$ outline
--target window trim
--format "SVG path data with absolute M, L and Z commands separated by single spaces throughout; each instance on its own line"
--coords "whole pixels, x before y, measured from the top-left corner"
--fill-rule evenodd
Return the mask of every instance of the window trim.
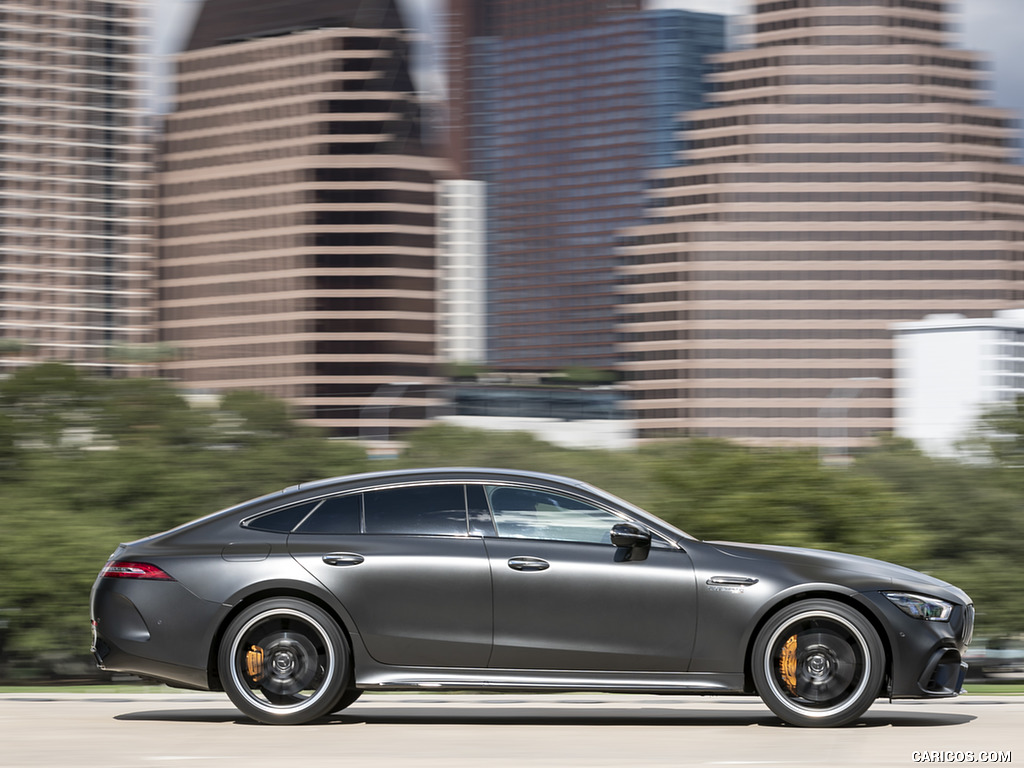
M 299 529 L 322 505 L 327 499 L 350 495 L 403 488 L 445 485 L 458 485 L 463 487 L 467 529 L 466 534 L 432 533 L 366 533 L 365 503 L 361 498 L 360 532 L 346 535 L 353 536 L 424 536 L 463 539 L 493 539 L 529 541 L 543 541 L 568 544 L 592 544 L 596 542 L 582 542 L 567 540 L 500 536 L 490 497 L 486 492 L 486 486 L 513 488 L 551 493 L 584 503 L 629 523 L 641 525 L 652 534 L 652 542 L 657 542 L 669 549 L 683 549 L 679 543 L 641 517 L 632 516 L 629 512 L 603 503 L 599 500 L 571 490 L 539 483 L 523 482 L 502 478 L 466 478 L 400 482 L 354 488 L 336 492 L 328 492 L 283 504 L 247 517 L 238 524 L 243 529 L 290 536 L 331 536 L 324 533 L 302 533 Z M 310 502 L 315 502 L 309 512 L 289 531 L 276 531 L 260 528 L 255 525 L 260 519 Z M 471 485 L 480 487 L 484 492 L 492 533 L 473 532 L 469 512 L 469 489 Z M 601 547 L 611 545 L 598 543 Z

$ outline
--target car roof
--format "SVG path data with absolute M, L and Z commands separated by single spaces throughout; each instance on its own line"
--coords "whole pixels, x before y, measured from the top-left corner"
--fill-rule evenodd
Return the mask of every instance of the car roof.
M 378 481 L 397 481 L 433 478 L 440 479 L 499 479 L 518 480 L 527 479 L 573 487 L 591 488 L 589 484 L 572 478 L 546 473 L 522 470 L 476 467 L 428 467 L 421 468 L 389 470 L 353 474 L 300 483 L 276 492 L 272 495 L 288 494 L 293 492 L 313 490 L 341 485 L 353 485 L 372 484 Z

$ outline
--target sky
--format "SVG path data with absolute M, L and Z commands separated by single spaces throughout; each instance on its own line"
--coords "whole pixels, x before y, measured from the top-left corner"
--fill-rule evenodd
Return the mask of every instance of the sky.
M 1014 110 L 1019 121 L 1024 121 L 1024 68 L 1021 64 L 1021 53 L 1024 47 L 1024 0 L 954 0 L 955 47 L 979 51 L 988 62 L 993 105 Z M 167 55 L 184 41 L 189 22 L 202 0 L 153 0 L 155 29 L 159 32 L 157 39 L 157 53 Z M 424 43 L 421 49 L 429 58 L 438 56 L 443 28 L 443 10 L 447 0 L 398 0 L 411 26 L 415 27 Z M 647 0 L 650 8 L 676 8 L 726 14 L 743 14 L 753 0 Z M 426 68 L 420 84 L 436 90 L 440 81 L 436 69 Z

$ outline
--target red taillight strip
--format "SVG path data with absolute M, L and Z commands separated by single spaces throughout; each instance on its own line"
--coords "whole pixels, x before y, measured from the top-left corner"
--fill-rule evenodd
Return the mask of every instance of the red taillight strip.
M 114 561 L 106 563 L 100 575 L 105 578 L 124 578 L 174 581 L 171 576 L 161 569 L 148 563 L 128 561 Z

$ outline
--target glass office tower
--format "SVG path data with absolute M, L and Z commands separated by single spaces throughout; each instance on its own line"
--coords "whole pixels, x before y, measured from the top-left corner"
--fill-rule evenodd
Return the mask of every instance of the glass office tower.
M 724 48 L 724 20 L 721 16 L 677 11 L 642 11 L 640 2 L 457 0 L 452 3 L 452 45 L 449 59 L 452 145 L 460 177 L 487 182 L 488 266 L 488 364 L 505 369 L 613 368 L 620 359 L 615 334 L 615 308 L 618 301 L 615 244 L 616 232 L 644 220 L 644 195 L 650 169 L 672 164 L 680 146 L 680 114 L 701 106 L 705 89 L 706 57 Z

